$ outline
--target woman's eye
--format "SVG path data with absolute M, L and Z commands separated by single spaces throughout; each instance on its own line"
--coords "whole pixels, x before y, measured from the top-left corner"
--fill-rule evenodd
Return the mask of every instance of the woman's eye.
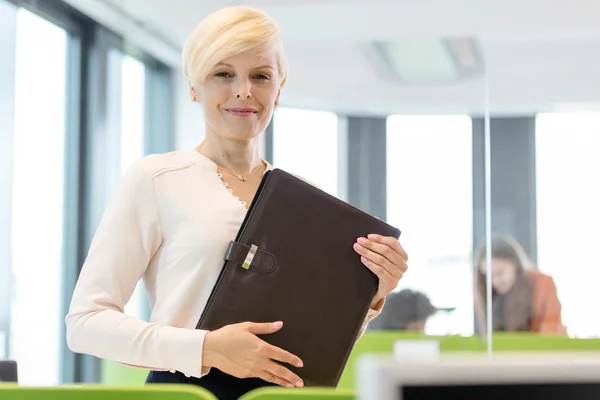
M 220 77 L 224 77 L 228 78 L 232 76 L 232 75 L 227 72 L 219 72 L 214 75 Z
M 267 80 L 271 79 L 267 76 L 263 74 L 259 74 L 255 76 L 256 79 L 265 80 Z

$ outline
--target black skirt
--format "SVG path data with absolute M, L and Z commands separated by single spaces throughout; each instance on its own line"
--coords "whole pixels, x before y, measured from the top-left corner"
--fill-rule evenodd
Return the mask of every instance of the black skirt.
M 159 383 L 192 384 L 203 388 L 214 394 L 220 400 L 236 400 L 246 393 L 258 388 L 268 386 L 275 386 L 263 380 L 255 378 L 244 379 L 240 379 L 224 373 L 217 369 L 212 368 L 210 372 L 202 378 L 188 377 L 179 372 L 172 373 L 167 371 L 151 371 L 146 380 L 147 384 Z

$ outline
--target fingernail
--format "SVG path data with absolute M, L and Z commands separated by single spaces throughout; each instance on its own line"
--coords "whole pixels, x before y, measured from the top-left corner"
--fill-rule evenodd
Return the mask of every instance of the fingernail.
M 355 243 L 353 246 L 356 250 L 360 250 L 362 247 L 359 243 Z
M 378 235 L 374 234 L 369 234 L 367 237 L 372 240 L 376 240 L 378 237 Z
M 303 387 L 303 383 L 302 381 L 298 381 L 296 384 L 297 387 Z
M 303 363 L 304 362 L 300 361 L 296 364 L 296 367 L 300 368 L 303 367 Z
M 361 237 L 356 241 L 362 245 L 366 245 L 367 243 L 367 239 L 362 237 Z
M 274 322 L 273 325 L 274 328 L 277 329 L 281 328 L 283 326 L 283 322 L 281 321 L 276 321 L 278 322 Z

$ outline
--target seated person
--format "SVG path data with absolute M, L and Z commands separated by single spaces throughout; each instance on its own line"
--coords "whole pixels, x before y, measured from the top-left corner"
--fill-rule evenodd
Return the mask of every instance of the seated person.
M 426 295 L 420 292 L 407 289 L 397 292 L 389 293 L 386 303 L 377 319 L 373 320 L 369 325 L 369 330 L 401 330 L 417 332 L 424 332 L 426 322 L 429 317 L 434 314 L 437 310 Z
M 526 331 L 545 334 L 566 334 L 566 329 L 562 322 L 561 313 L 561 304 L 557 294 L 556 285 L 551 277 L 536 270 L 517 241 L 510 237 L 497 237 L 492 239 L 492 315 L 494 331 Z M 481 249 L 476 262 L 476 297 L 477 313 L 479 317 L 479 329 L 485 333 L 487 305 L 486 286 L 486 250 L 485 246 Z

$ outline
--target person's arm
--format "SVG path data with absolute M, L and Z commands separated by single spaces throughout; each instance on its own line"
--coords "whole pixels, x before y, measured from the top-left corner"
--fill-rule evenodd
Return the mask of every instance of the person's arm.
M 566 334 L 566 329 L 562 322 L 561 311 L 562 313 L 562 307 L 557 293 L 557 289 L 554 281 L 551 277 L 547 277 L 544 287 L 544 290 L 546 294 L 541 316 L 539 322 L 539 333 L 546 334 L 554 334 L 561 335 Z
M 385 298 L 384 298 L 371 305 L 368 311 L 365 319 L 359 333 L 357 340 L 361 338 L 365 332 L 367 328 L 369 323 L 374 319 L 379 316 L 384 306 L 385 302 Z
M 152 173 L 147 167 L 148 159 L 141 159 L 126 173 L 115 195 L 106 210 L 94 237 L 74 291 L 69 312 L 65 319 L 67 330 L 67 344 L 72 351 L 91 355 L 136 367 L 158 370 L 177 370 L 187 375 L 200 377 L 209 371 L 202 369 L 203 344 L 206 331 L 177 328 L 143 321 L 135 317 L 124 315 L 123 311 L 137 284 L 162 242 L 162 235 L 156 200 Z

